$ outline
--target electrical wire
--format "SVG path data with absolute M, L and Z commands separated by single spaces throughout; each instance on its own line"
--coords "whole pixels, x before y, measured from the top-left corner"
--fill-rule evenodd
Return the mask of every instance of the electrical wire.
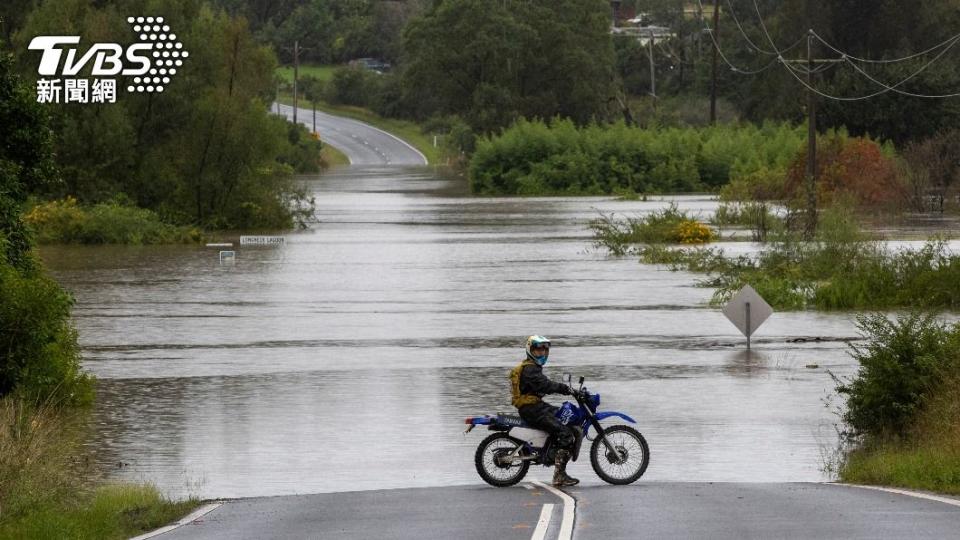
M 774 51 L 768 51 L 762 48 L 758 45 L 746 34 L 736 14 L 731 0 L 727 0 L 727 4 L 730 10 L 731 15 L 736 25 L 746 41 L 758 52 L 768 55 L 776 56 L 778 53 Z
M 960 41 L 960 34 L 954 40 L 937 55 L 913 73 L 899 82 L 893 85 L 884 85 L 883 89 L 874 93 L 857 97 L 848 97 L 836 96 L 825 93 L 817 89 L 799 77 L 795 71 L 788 63 L 784 61 L 782 54 L 778 51 L 778 60 L 786 67 L 787 71 L 804 86 L 811 91 L 823 97 L 839 101 L 858 101 L 868 99 L 892 91 L 897 91 L 896 87 L 901 85 L 912 79 L 924 71 L 933 63 L 943 56 L 958 41 Z M 773 49 L 776 50 L 776 46 L 765 25 L 756 0 L 752 0 L 762 29 Z M 916 97 L 953 97 L 960 94 L 960 93 L 940 96 L 926 96 L 919 94 L 912 94 Z M 879 84 L 884 84 L 875 80 L 868 76 L 870 79 Z M 813 35 L 812 29 L 810 34 Z
M 795 65 L 785 61 L 785 63 L 788 67 L 804 75 L 811 74 L 817 74 L 822 73 L 844 62 L 842 56 L 841 58 L 835 59 L 818 67 L 811 69 L 804 65 L 800 64 Z
M 737 66 L 730 62 L 720 47 L 718 42 L 715 37 L 713 31 L 706 23 L 702 16 L 703 10 L 702 0 L 697 0 L 700 8 L 701 20 L 704 24 L 704 28 L 709 35 L 720 57 L 730 68 L 733 72 L 745 75 L 754 75 L 763 72 L 777 64 L 780 59 L 781 51 L 777 52 L 779 58 L 774 58 L 771 62 L 758 69 L 750 70 L 744 69 Z M 783 52 L 791 50 L 804 40 L 802 38 L 782 51 Z M 776 50 L 775 44 L 773 49 Z
M 899 84 L 891 86 L 874 78 L 855 63 L 848 58 L 844 58 L 852 67 L 872 82 L 884 88 L 888 91 L 892 91 L 896 93 L 908 96 L 921 98 L 936 99 L 955 97 L 960 96 L 960 92 L 948 94 L 935 95 L 921 94 L 904 91 L 896 88 Z M 960 40 L 960 35 L 954 42 L 947 46 L 944 52 L 950 48 Z
M 860 58 L 849 54 L 836 48 L 811 29 L 810 33 L 822 43 L 835 52 L 847 58 L 860 62 L 881 64 L 896 63 L 908 60 L 925 55 L 948 44 L 960 37 L 959 33 L 938 44 L 926 50 L 907 56 L 894 59 L 886 59 L 880 60 Z

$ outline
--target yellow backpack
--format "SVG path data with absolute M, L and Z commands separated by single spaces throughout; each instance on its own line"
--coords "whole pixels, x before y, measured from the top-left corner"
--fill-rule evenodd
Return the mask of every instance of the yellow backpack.
M 519 408 L 526 405 L 535 404 L 541 402 L 541 397 L 534 394 L 522 394 L 520 390 L 520 379 L 522 371 L 527 365 L 534 365 L 536 364 L 528 359 L 524 359 L 523 361 L 511 370 L 509 376 L 511 383 L 512 398 L 511 401 L 512 405 Z

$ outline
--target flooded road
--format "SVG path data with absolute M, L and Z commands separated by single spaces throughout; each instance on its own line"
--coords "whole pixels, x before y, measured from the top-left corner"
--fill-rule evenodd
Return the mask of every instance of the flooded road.
M 41 253 L 56 277 L 77 297 L 74 315 L 88 369 L 99 378 L 96 417 L 98 457 L 116 479 L 153 482 L 172 496 L 233 497 L 479 483 L 472 456 L 485 431 L 462 436 L 463 416 L 510 410 L 507 371 L 520 360 L 526 334 L 545 334 L 555 341 L 546 373 L 558 378 L 564 370 L 586 377 L 588 386 L 602 395 L 601 409 L 620 410 L 636 418 L 651 447 L 652 461 L 643 481 L 820 481 L 823 454 L 836 446 L 835 417 L 823 402 L 834 386 L 827 369 L 844 377 L 855 370 L 845 341 L 856 336 L 852 314 L 776 313 L 755 333 L 753 353 L 718 309 L 707 306 L 712 290 L 692 286 L 699 276 L 637 264 L 636 258 L 611 258 L 591 247 L 586 223 L 601 211 L 628 214 L 663 208 L 667 201 L 619 201 L 609 198 L 473 199 L 462 181 L 436 177 L 431 169 L 348 168 L 305 180 L 317 195 L 320 222 L 308 231 L 287 234 L 284 246 L 238 248 L 234 265 L 220 265 L 217 249 L 191 246 L 135 247 L 45 247 Z M 707 214 L 717 205 L 708 198 L 680 197 L 679 208 Z M 570 468 L 588 484 L 599 482 L 584 458 Z M 531 478 L 549 478 L 550 469 L 531 470 Z M 814 335 L 822 341 L 788 342 Z

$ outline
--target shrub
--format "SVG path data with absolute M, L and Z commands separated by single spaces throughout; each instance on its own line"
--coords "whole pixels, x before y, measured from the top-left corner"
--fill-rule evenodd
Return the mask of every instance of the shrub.
M 681 222 L 677 225 L 674 234 L 679 242 L 685 244 L 694 244 L 707 243 L 711 241 L 715 238 L 715 234 L 710 227 L 697 221 L 688 219 Z
M 371 104 L 379 91 L 379 74 L 358 67 L 344 66 L 334 70 L 331 80 L 325 87 L 326 99 L 329 103 L 365 107 Z
M 905 148 L 904 155 L 909 166 L 907 173 L 908 188 L 913 206 L 920 210 L 935 209 L 943 213 L 948 195 L 956 189 L 957 180 L 960 175 L 960 129 L 940 131 L 934 136 L 921 141 L 911 143 Z
M 599 247 L 605 247 L 616 255 L 623 255 L 628 251 L 630 244 L 649 244 L 674 243 L 691 244 L 708 243 L 716 238 L 715 232 L 708 226 L 688 216 L 686 212 L 678 210 L 677 205 L 673 203 L 667 207 L 653 212 L 645 216 L 634 218 L 628 218 L 623 222 L 619 222 L 612 216 L 601 215 L 601 217 L 591 222 L 590 226 L 594 232 L 595 244 Z
M 646 128 L 629 127 L 622 123 L 601 126 L 593 125 L 578 128 L 570 120 L 555 120 L 549 123 L 521 119 L 498 135 L 482 138 L 478 142 L 469 166 L 472 189 L 477 193 L 500 195 L 524 194 L 621 193 L 626 189 L 636 193 L 701 191 L 725 184 L 732 177 L 741 177 L 757 170 L 783 170 L 802 140 L 802 133 L 797 128 L 785 125 L 695 128 Z
M 80 355 L 75 332 L 70 323 L 70 311 L 73 301 L 71 296 L 52 279 L 43 273 L 41 265 L 37 262 L 32 269 L 18 270 L 0 259 L 0 329 L 0 348 L 4 353 L 0 360 L 0 396 L 16 392 L 31 399 L 86 403 L 92 400 L 92 380 L 80 371 Z
M 817 201 L 819 206 L 829 206 L 839 198 L 850 198 L 857 206 L 870 207 L 897 207 L 907 200 L 908 193 L 902 182 L 896 161 L 885 153 L 884 149 L 871 139 L 848 137 L 844 134 L 834 133 L 822 138 L 817 150 Z M 801 208 L 806 205 L 806 167 L 807 151 L 805 146 L 798 154 L 788 169 L 785 191 L 785 197 L 798 201 L 794 206 Z
M 950 252 L 943 240 L 930 240 L 920 249 L 887 250 L 882 244 L 866 241 L 851 212 L 842 208 L 828 208 L 822 213 L 815 238 L 811 241 L 803 240 L 790 231 L 774 228 L 770 233 L 774 241 L 754 258 L 740 257 L 723 264 L 716 262 L 723 257 L 720 253 L 705 261 L 697 252 L 654 248 L 653 244 L 683 241 L 678 229 L 690 218 L 673 206 L 641 218 L 614 219 L 611 215 L 591 222 L 595 245 L 605 248 L 617 256 L 629 252 L 632 244 L 649 244 L 638 252 L 643 262 L 670 265 L 674 268 L 711 274 L 700 284 L 716 288 L 711 304 L 723 304 L 746 284 L 751 284 L 775 309 L 802 309 L 812 306 L 822 309 L 888 309 L 907 306 L 955 309 L 960 308 L 960 256 Z
M 37 204 L 24 216 L 24 220 L 35 232 L 37 240 L 41 243 L 126 244 L 153 244 L 198 242 L 203 238 L 196 228 L 176 226 L 165 223 L 152 211 L 116 202 L 98 204 L 88 207 L 79 206 L 75 198 L 67 197 L 66 199 Z
M 847 410 L 842 417 L 852 430 L 852 434 L 878 438 L 901 438 L 906 435 L 924 402 L 939 385 L 944 373 L 956 368 L 960 359 L 960 326 L 948 327 L 930 315 L 911 314 L 894 321 L 881 314 L 858 316 L 858 328 L 867 341 L 864 345 L 851 344 L 853 357 L 860 363 L 860 369 L 854 378 L 844 382 L 838 381 L 837 392 L 847 396 Z

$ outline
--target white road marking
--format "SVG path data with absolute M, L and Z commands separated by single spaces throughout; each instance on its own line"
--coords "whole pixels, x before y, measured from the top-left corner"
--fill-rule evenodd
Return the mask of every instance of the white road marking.
M 171 525 L 163 527 L 136 537 L 131 538 L 130 540 L 145 540 L 165 533 L 192 522 L 197 519 L 222 506 L 223 502 L 216 502 L 204 506 L 175 523 Z
M 574 498 L 562 491 L 539 481 L 532 481 L 531 483 L 546 489 L 561 498 L 564 502 L 563 512 L 560 530 L 557 539 L 560 540 L 571 540 L 572 538 L 575 515 L 575 510 L 576 502 Z
M 531 540 L 544 540 L 551 520 L 554 504 L 545 504 L 542 509 L 537 525 L 531 538 Z
M 429 161 L 422 153 L 409 143 L 393 134 L 361 121 L 339 116 L 328 114 L 318 111 L 317 114 L 318 119 L 328 118 L 336 120 L 341 124 L 351 124 L 360 126 L 380 133 L 400 143 L 416 154 L 423 162 L 424 165 L 428 165 Z M 292 119 L 293 107 L 289 105 L 281 104 L 274 102 L 279 108 L 287 119 Z M 355 133 L 348 133 L 349 136 L 366 146 L 372 146 L 369 141 L 363 139 Z M 335 144 L 331 144 L 345 154 L 348 154 L 346 147 Z M 298 118 L 298 121 L 304 125 L 310 125 L 310 121 L 307 117 L 302 119 Z M 308 109 L 298 108 L 304 115 L 308 115 L 312 113 Z M 380 151 L 379 147 L 373 147 L 382 157 L 386 157 L 386 154 Z M 344 132 L 341 128 L 332 127 L 335 131 Z M 354 161 L 348 156 L 348 159 L 352 165 Z M 387 164 L 393 164 L 388 159 Z
M 535 487 L 529 484 L 522 484 L 523 487 L 529 490 L 535 490 Z
M 954 506 L 960 507 L 960 499 L 939 496 L 915 491 L 877 486 L 851 484 L 837 483 L 828 483 L 829 485 L 853 487 L 881 491 L 935 501 Z

